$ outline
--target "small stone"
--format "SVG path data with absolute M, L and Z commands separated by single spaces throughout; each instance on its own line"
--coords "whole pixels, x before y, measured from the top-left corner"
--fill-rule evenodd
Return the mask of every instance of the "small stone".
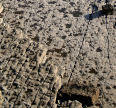
M 4 23 L 3 22 L 3 18 L 0 18 L 0 24 Z
M 37 62 L 39 67 L 39 64 L 41 64 L 45 63 L 46 59 L 47 59 L 46 55 L 47 51 L 47 49 L 45 48 L 41 45 L 39 46 L 41 50 L 40 51 L 37 55 Z
M 74 102 L 73 100 L 70 106 L 70 108 L 82 108 L 82 105 L 79 101 L 75 100 Z
M 0 108 L 2 105 L 3 101 L 3 97 L 1 91 L 0 92 Z
M 24 38 L 22 30 L 16 30 L 18 38 L 23 39 Z
M 3 10 L 3 7 L 1 3 L 0 4 L 0 14 Z

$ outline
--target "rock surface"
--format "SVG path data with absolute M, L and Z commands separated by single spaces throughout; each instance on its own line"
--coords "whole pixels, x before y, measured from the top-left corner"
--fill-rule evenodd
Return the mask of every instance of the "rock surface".
M 3 18 L 3 21 L 0 25 L 0 89 L 2 93 L 4 100 L 3 104 L 3 108 L 54 108 L 58 107 L 56 102 L 57 98 L 57 94 L 60 89 L 65 83 L 67 84 L 76 79 L 79 81 L 81 80 L 90 82 L 100 90 L 99 98 L 97 102 L 94 106 L 102 108 L 115 108 L 116 106 L 116 65 L 116 19 L 115 15 L 110 15 L 106 16 L 101 14 L 99 11 L 103 7 L 101 6 L 106 4 L 104 0 L 43 0 L 1 0 L 0 11 L 0 18 Z M 78 100 L 71 101 L 65 104 L 72 105 L 79 103 Z M 115 0 L 109 1 L 113 5 L 116 3 Z M 68 104 L 71 102 L 73 104 Z M 1 8 L 4 7 L 4 10 Z

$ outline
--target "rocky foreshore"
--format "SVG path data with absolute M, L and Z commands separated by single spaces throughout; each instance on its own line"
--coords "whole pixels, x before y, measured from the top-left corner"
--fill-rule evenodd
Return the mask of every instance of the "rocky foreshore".
M 0 108 L 115 108 L 116 106 L 116 62 L 116 17 L 114 13 L 113 7 L 111 7 L 111 11 L 103 13 L 104 8 L 106 10 L 108 9 L 104 7 L 107 4 L 104 0 L 88 0 L 86 1 L 74 0 L 11 0 L 1 0 L 0 3 Z M 115 0 L 107 2 L 110 4 L 112 4 L 108 6 L 114 6 L 116 4 Z

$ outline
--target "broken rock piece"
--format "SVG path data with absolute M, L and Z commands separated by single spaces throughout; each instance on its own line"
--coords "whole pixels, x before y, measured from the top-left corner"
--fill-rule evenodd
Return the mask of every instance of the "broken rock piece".
M 82 108 L 82 104 L 78 101 L 76 101 L 78 100 L 72 101 L 71 105 L 70 103 L 70 108 Z
M 3 101 L 3 97 L 1 91 L 0 92 L 0 108 L 1 108 Z
M 3 10 L 3 7 L 1 3 L 0 4 L 0 14 Z
M 3 18 L 0 18 L 0 24 L 4 23 L 3 22 Z

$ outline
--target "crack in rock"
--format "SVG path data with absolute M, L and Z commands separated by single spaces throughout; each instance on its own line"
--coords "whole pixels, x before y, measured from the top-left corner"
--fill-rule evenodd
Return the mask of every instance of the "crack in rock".
M 82 103 L 82 106 L 91 106 L 95 104 L 98 99 L 99 95 L 99 89 L 98 89 L 91 84 L 87 83 L 89 82 L 84 83 L 80 82 L 82 83 L 78 82 L 80 81 L 75 80 L 71 81 L 67 84 L 64 84 L 61 88 L 58 93 L 56 102 L 57 104 L 62 106 L 62 103 L 63 105 L 66 101 L 68 102 L 69 100 L 74 101 L 76 100 Z

